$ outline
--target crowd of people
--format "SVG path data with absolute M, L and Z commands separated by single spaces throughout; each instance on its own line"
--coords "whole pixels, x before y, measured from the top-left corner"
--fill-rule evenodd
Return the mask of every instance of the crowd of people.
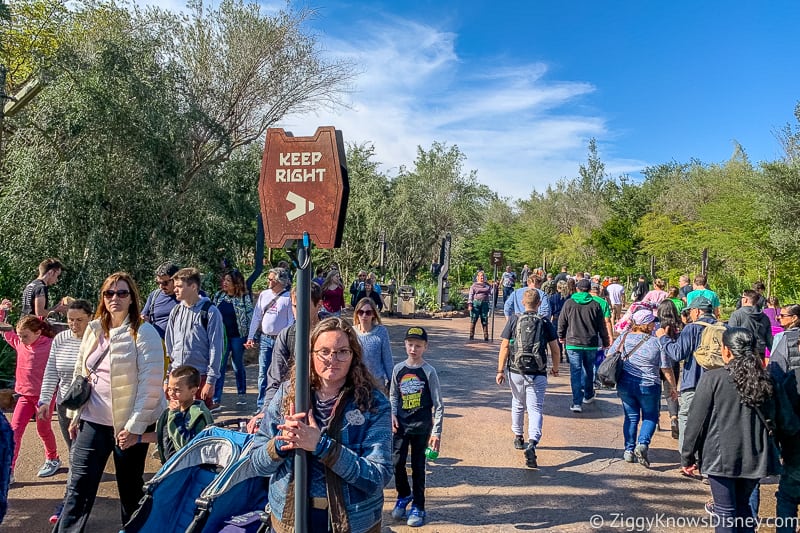
M 238 269 L 226 270 L 211 298 L 202 291 L 200 271 L 165 262 L 154 272 L 158 288 L 142 299 L 135 281 L 125 272 L 112 273 L 101 285 L 96 311 L 88 301 L 64 299 L 52 307 L 48 291 L 65 267 L 55 258 L 41 262 L 38 277 L 23 289 L 19 320 L 2 335 L 17 353 L 16 402 L 10 424 L 13 440 L 1 477 L 14 484 L 14 468 L 28 421 L 34 416 L 45 456 L 38 477 L 54 476 L 62 467 L 50 421 L 54 411 L 69 454 L 70 470 L 62 506 L 52 515 L 55 531 L 84 531 L 108 458 L 113 456 L 123 526 L 134 512 L 143 493 L 143 474 L 149 443 L 155 443 L 163 462 L 209 425 L 220 406 L 228 359 L 233 365 L 237 405 L 248 405 L 243 350 L 259 346 L 257 411 L 246 426 L 257 435 L 251 456 L 258 472 L 272 479 L 269 491 L 274 531 L 292 531 L 295 519 L 286 507 L 293 497 L 294 449 L 309 451 L 310 523 L 313 531 L 327 531 L 332 523 L 351 531 L 380 531 L 384 488 L 393 476 L 398 494 L 391 515 L 413 527 L 425 524 L 425 454 L 439 451 L 444 405 L 437 372 L 424 358 L 429 335 L 423 327 L 410 326 L 404 336 L 405 360 L 395 362 L 387 329 L 382 323 L 380 285 L 364 270 L 350 286 L 348 307 L 339 269 L 319 270 L 311 286 L 310 383 L 312 399 L 308 413 L 293 411 L 297 296 L 290 269 L 280 265 L 267 271 L 267 287 L 254 300 Z M 777 516 L 794 519 L 800 499 L 800 388 L 800 304 L 780 306 L 759 281 L 743 293 L 727 322 L 721 321 L 721 302 L 703 275 L 681 277 L 676 285 L 640 277 L 629 294 L 618 278 L 562 271 L 553 276 L 526 266 L 519 289 L 510 266 L 495 287 L 478 271 L 468 293 L 471 341 L 480 320 L 484 339 L 488 339 L 488 316 L 502 287 L 503 327 L 495 382 L 510 385 L 513 442 L 529 468 L 538 468 L 537 447 L 543 436 L 543 409 L 548 376 L 558 376 L 562 364 L 568 364 L 571 389 L 569 411 L 578 416 L 595 401 L 599 384 L 594 375 L 606 357 L 619 355 L 615 387 L 623 409 L 624 461 L 650 467 L 649 449 L 665 398 L 684 476 L 708 481 L 712 497 L 705 509 L 721 519 L 718 531 L 752 531 L 758 514 L 761 478 L 780 473 Z M 71 404 L 76 377 L 90 382 L 90 394 L 76 406 Z M 64 312 L 67 329 L 56 334 L 46 316 Z M 16 307 L 10 299 L 0 301 L 0 323 Z M 352 321 L 341 317 L 346 307 L 353 308 Z M 405 468 L 410 455 L 411 480 Z
M 57 282 L 65 266 L 55 258 L 41 262 L 38 277 L 23 289 L 20 319 L 2 335 L 17 352 L 15 390 L 18 397 L 9 430 L 14 445 L 0 456 L 3 513 L 8 487 L 15 483 L 14 468 L 28 421 L 35 415 L 46 458 L 38 477 L 53 477 L 62 467 L 50 421 L 54 410 L 69 453 L 69 472 L 63 502 L 50 519 L 55 531 L 85 531 L 108 458 L 113 457 L 123 527 L 135 512 L 143 495 L 145 463 L 150 442 L 156 444 L 158 456 L 164 463 L 214 420 L 212 412 L 219 411 L 228 359 L 233 366 L 238 405 L 247 405 L 244 349 L 259 346 L 258 408 L 247 429 L 258 434 L 252 452 L 253 463 L 264 476 L 271 476 L 270 495 L 273 531 L 292 531 L 293 518 L 282 511 L 293 486 L 293 449 L 311 451 L 311 530 L 327 532 L 329 523 L 345 524 L 348 531 L 380 531 L 384 487 L 394 475 L 399 496 L 392 516 L 416 527 L 425 523 L 425 449 L 439 450 L 443 413 L 441 393 L 435 369 L 422 358 L 428 344 L 427 332 L 421 327 L 410 327 L 405 337 L 406 360 L 395 364 L 387 329 L 381 323 L 382 299 L 374 276 L 361 271 L 351 287 L 352 323 L 340 316 L 345 307 L 340 272 L 335 268 L 321 275 L 322 284 L 311 283 L 312 409 L 307 413 L 293 412 L 296 294 L 288 268 L 278 266 L 267 271 L 267 286 L 254 301 L 238 269 L 225 270 L 218 291 L 210 298 L 201 289 L 200 271 L 165 262 L 155 270 L 157 288 L 143 299 L 135 281 L 125 271 L 112 274 L 101 284 L 96 312 L 88 301 L 67 299 L 50 308 L 48 288 Z M 65 312 L 68 329 L 56 334 L 46 316 Z M 76 382 L 88 383 L 88 395 L 79 401 L 73 397 Z M 0 302 L 0 323 L 15 306 L 10 299 Z M 413 483 L 407 479 L 405 465 L 410 449 Z
M 617 394 L 623 406 L 624 461 L 650 467 L 648 448 L 659 421 L 662 393 L 666 399 L 672 437 L 678 440 L 682 475 L 709 483 L 712 497 L 705 510 L 719 519 L 717 531 L 755 531 L 760 500 L 759 479 L 781 473 L 776 514 L 779 532 L 795 531 L 800 492 L 800 390 L 796 373 L 800 372 L 800 304 L 781 306 L 775 297 L 764 297 L 765 286 L 759 281 L 743 292 L 727 322 L 721 321 L 720 297 L 707 286 L 707 276 L 680 276 L 677 286 L 670 287 L 664 280 L 639 277 L 628 299 L 619 279 L 578 272 L 570 276 L 565 266 L 557 276 L 545 275 L 541 268 L 526 271 L 526 287 L 514 290 L 514 274 L 508 267 L 501 281 L 504 313 L 507 319 L 498 356 L 497 384 L 508 380 L 511 387 L 511 425 L 515 448 L 523 450 L 527 467 L 537 467 L 536 448 L 542 435 L 542 410 L 548 371 L 557 377 L 560 362 L 566 360 L 570 366 L 571 412 L 580 413 L 596 399 L 595 371 L 605 358 L 613 355 Z M 485 277 L 481 271 L 468 294 L 473 327 L 480 315 L 473 310 L 496 289 L 490 286 L 480 294 Z M 523 438 L 523 411 L 528 410 L 528 439 Z

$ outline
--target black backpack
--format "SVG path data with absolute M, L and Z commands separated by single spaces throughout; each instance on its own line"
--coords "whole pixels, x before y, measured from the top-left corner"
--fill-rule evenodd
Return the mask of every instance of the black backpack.
M 509 365 L 511 370 L 524 374 L 541 374 L 547 372 L 546 349 L 543 334 L 544 320 L 536 315 L 535 312 L 526 312 L 518 316 L 514 334 Z

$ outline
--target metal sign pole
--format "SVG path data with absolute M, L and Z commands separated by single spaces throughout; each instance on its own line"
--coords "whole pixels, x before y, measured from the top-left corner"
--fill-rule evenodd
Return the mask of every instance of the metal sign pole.
M 310 395 L 309 372 L 310 364 L 309 349 L 312 269 L 311 260 L 311 245 L 308 232 L 304 232 L 302 243 L 298 243 L 297 258 L 298 262 L 296 295 L 297 307 L 295 345 L 296 385 L 295 390 L 295 413 L 306 412 L 309 418 L 313 416 L 310 412 Z M 309 510 L 308 491 L 308 452 L 304 450 L 296 450 L 294 468 L 295 500 L 294 504 L 295 528 L 296 533 L 308 533 Z
M 495 261 L 494 268 L 494 276 L 493 278 L 495 286 L 494 289 L 494 297 L 492 303 L 492 309 L 491 332 L 491 337 L 492 343 L 494 340 L 495 318 L 496 305 L 495 303 L 499 298 L 498 292 L 500 288 L 500 285 L 497 278 L 498 270 L 497 265 Z

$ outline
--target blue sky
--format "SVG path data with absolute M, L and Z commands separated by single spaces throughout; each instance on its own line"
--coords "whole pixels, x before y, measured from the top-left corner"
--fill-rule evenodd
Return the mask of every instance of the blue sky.
M 767 3 L 707 1 L 643 2 L 492 2 L 440 0 L 373 1 L 313 0 L 305 5 L 317 11 L 309 26 L 329 57 L 353 60 L 359 67 L 353 91 L 345 97 L 347 108 L 303 116 L 288 116 L 281 126 L 299 135 L 311 135 L 317 125 L 333 125 L 342 130 L 346 142 L 371 142 L 384 171 L 393 176 L 401 165 L 412 166 L 418 145 L 427 148 L 435 141 L 458 145 L 467 157 L 465 170 L 477 169 L 478 179 L 504 197 L 524 198 L 563 177 L 573 177 L 586 158 L 588 139 L 596 137 L 601 157 L 610 175 L 636 174 L 646 166 L 672 161 L 687 162 L 694 157 L 708 164 L 726 161 L 739 141 L 753 162 L 775 160 L 782 152 L 774 132 L 794 120 L 793 110 L 800 97 L 800 42 L 796 37 L 800 14 L 800 1 L 782 0 Z

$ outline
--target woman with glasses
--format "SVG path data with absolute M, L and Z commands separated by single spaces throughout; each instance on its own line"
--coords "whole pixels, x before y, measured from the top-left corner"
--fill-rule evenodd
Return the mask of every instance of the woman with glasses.
M 95 320 L 89 323 L 82 340 L 75 369 L 75 376 L 89 376 L 91 384 L 91 394 L 87 402 L 75 412 L 70 427 L 73 444 L 71 450 L 71 465 L 63 511 L 53 531 L 84 531 L 109 456 L 113 455 L 121 507 L 121 521 L 124 526 L 136 509 L 143 494 L 143 475 L 148 446 L 140 440 L 143 433 L 154 430 L 157 419 L 166 406 L 162 385 L 164 376 L 162 341 L 154 327 L 141 319 L 139 292 L 133 279 L 126 272 L 118 272 L 109 276 L 103 283 Z
M 800 348 L 798 344 L 800 340 L 800 304 L 791 304 L 781 308 L 778 319 L 784 330 L 774 336 L 768 368 L 772 375 L 779 383 L 783 383 L 785 376 L 789 369 L 800 368 Z
M 364 298 L 359 300 L 355 307 L 353 322 L 362 350 L 362 356 L 364 363 L 372 375 L 383 388 L 383 393 L 388 393 L 388 385 L 390 381 L 394 365 L 392 355 L 388 330 L 382 325 L 377 306 L 371 298 Z
M 392 477 L 392 440 L 390 407 L 387 398 L 374 388 L 372 379 L 362 360 L 362 354 L 356 331 L 343 319 L 332 317 L 321 321 L 311 332 L 310 343 L 311 354 L 310 371 L 311 405 L 310 412 L 294 413 L 295 369 L 291 374 L 290 380 L 283 384 L 269 406 L 267 417 L 271 422 L 261 426 L 251 453 L 252 463 L 259 475 L 271 476 L 269 495 L 273 531 L 294 531 L 294 450 L 307 450 L 308 454 L 309 473 L 308 492 L 310 515 L 308 531 L 331 532 L 330 524 L 336 524 L 336 531 L 380 532 L 384 498 L 383 489 Z
M 251 295 L 248 293 L 244 278 L 239 270 L 233 269 L 222 276 L 222 289 L 214 295 L 212 302 L 219 310 L 222 316 L 226 337 L 226 348 L 220 364 L 220 377 L 216 380 L 212 403 L 220 405 L 229 356 L 232 356 L 232 364 L 235 376 L 238 398 L 236 405 L 246 405 L 246 373 L 244 363 L 244 348 L 253 315 L 253 304 Z

